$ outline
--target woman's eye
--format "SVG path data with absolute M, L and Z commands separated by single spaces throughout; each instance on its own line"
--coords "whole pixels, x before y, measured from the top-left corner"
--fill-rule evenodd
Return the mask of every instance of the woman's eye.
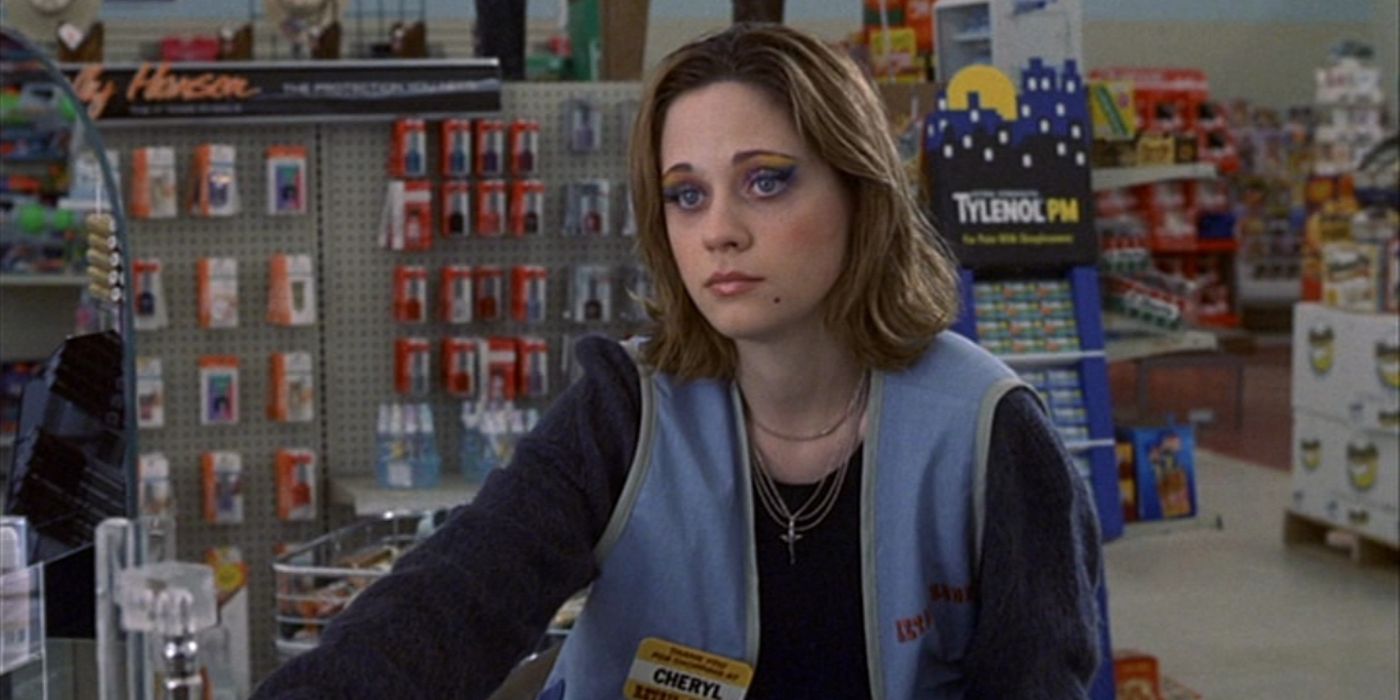
M 678 186 L 663 190 L 663 197 L 666 202 L 674 204 L 683 210 L 691 210 L 699 207 L 703 200 L 703 194 L 699 188 L 692 186 Z
M 757 172 L 750 177 L 749 184 L 750 190 L 760 197 L 772 197 L 784 191 L 789 184 L 792 174 L 792 169 L 764 169 Z

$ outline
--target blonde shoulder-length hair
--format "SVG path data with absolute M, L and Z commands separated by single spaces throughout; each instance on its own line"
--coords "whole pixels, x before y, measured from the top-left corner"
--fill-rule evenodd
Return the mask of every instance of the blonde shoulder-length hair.
M 639 251 L 653 278 L 652 292 L 646 303 L 652 322 L 641 359 L 653 368 L 683 379 L 735 377 L 737 359 L 736 346 L 708 323 L 687 294 L 667 237 L 660 181 L 660 143 L 668 109 L 683 93 L 722 81 L 734 81 L 760 89 L 784 104 L 804 142 L 838 173 L 853 203 L 846 265 L 823 303 L 826 325 L 865 366 L 892 372 L 907 367 L 923 354 L 935 335 L 953 323 L 959 310 L 956 265 L 921 210 L 896 150 L 882 104 L 868 80 L 851 60 L 813 37 L 777 24 L 741 24 L 683 46 L 665 58 L 646 84 L 630 141 L 630 190 L 639 233 Z

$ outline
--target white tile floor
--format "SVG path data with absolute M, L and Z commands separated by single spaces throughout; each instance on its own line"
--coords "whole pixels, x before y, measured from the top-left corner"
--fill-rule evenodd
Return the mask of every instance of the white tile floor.
M 1208 699 L 1397 700 L 1400 696 L 1400 568 L 1394 565 L 1358 567 L 1343 553 L 1318 546 L 1284 548 L 1281 522 L 1290 491 L 1288 474 L 1202 451 L 1198 453 L 1198 488 L 1206 525 L 1168 531 L 1136 532 L 1105 547 L 1114 648 L 1142 650 L 1158 657 L 1163 673 Z M 1223 528 L 1208 527 L 1217 514 Z

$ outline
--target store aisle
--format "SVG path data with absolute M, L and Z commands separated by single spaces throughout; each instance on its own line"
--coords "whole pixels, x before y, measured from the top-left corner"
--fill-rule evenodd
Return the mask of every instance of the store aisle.
M 1282 542 L 1282 514 L 1289 497 L 1289 474 L 1203 450 L 1198 452 L 1199 493 L 1206 524 L 1220 516 L 1221 530 L 1203 525 L 1174 530 L 1134 531 L 1105 548 L 1115 648 L 1142 650 L 1159 658 L 1163 674 L 1202 694 L 1207 700 L 1256 698 L 1326 700 L 1394 700 L 1400 696 L 1400 566 L 1358 567 L 1343 553 L 1316 546 L 1285 548 Z

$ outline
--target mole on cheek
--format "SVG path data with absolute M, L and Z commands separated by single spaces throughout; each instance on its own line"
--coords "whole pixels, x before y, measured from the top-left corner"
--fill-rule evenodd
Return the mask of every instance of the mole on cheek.
M 773 301 L 774 304 L 777 304 L 781 302 L 781 298 L 779 297 L 774 297 L 772 301 Z

